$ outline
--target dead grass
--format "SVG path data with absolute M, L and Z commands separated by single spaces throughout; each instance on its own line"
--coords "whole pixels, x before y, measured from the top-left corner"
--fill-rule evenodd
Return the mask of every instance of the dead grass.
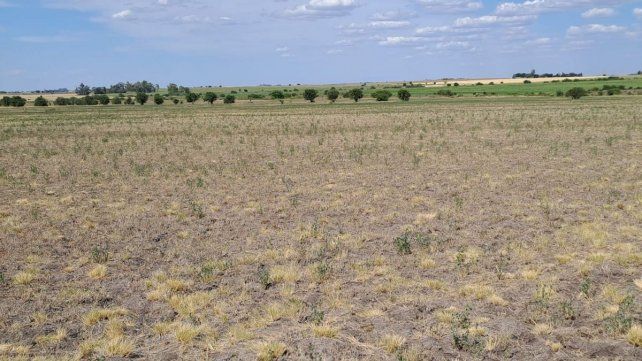
M 588 359 L 598 354 L 625 360 L 639 354 L 642 248 L 639 237 L 642 219 L 641 112 L 637 96 L 590 97 L 579 101 L 543 97 L 438 99 L 382 104 L 237 104 L 233 106 L 95 107 L 0 109 L 0 359 L 92 359 L 130 357 L 157 359 L 167 355 L 180 359 L 422 359 L 528 359 L 534 357 Z

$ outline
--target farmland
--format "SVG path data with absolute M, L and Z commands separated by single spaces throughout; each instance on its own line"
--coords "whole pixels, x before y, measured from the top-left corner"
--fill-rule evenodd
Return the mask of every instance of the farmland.
M 442 359 L 641 359 L 642 243 L 642 112 L 639 95 L 591 96 L 575 101 L 559 97 L 425 97 L 436 88 L 409 88 L 417 96 L 409 102 L 318 103 L 259 101 L 229 105 L 95 106 L 0 108 L 0 359 L 135 357 L 147 359 L 332 359 L 407 360 Z M 514 88 L 551 92 L 570 83 L 447 87 L 457 91 L 512 93 Z M 613 82 L 637 88 L 640 79 Z

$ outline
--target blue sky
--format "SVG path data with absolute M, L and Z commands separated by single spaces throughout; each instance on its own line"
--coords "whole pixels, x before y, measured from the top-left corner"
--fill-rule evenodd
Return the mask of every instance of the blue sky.
M 132 0 L 0 0 L 0 90 L 26 90 L 65 87 L 72 88 L 82 81 L 93 86 L 145 79 L 164 86 L 170 81 L 189 86 L 348 82 L 432 79 L 446 77 L 502 77 L 535 69 L 539 72 L 583 72 L 587 74 L 623 74 L 642 70 L 642 0 L 535 0 L 525 1 L 433 0 Z

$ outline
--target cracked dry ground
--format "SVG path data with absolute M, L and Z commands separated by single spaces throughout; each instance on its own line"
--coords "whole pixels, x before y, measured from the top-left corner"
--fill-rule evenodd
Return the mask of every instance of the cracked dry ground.
M 638 97 L 611 97 L 573 101 L 554 99 L 417 100 L 409 103 L 310 105 L 239 104 L 232 106 L 92 107 L 0 109 L 0 359 L 108 359 L 333 360 L 520 359 L 642 359 L 641 338 L 642 109 Z

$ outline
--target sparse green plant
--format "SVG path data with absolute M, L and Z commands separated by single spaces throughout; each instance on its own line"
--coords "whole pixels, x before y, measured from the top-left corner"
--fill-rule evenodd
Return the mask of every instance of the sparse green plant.
M 96 246 L 92 249 L 91 254 L 91 256 L 92 262 L 100 264 L 104 264 L 108 262 L 109 258 L 109 252 L 107 247 L 106 246 L 104 247 Z
M 269 269 L 265 266 L 264 265 L 260 265 L 258 271 L 258 278 L 261 285 L 262 285 L 265 290 L 269 289 L 272 285 L 272 281 L 270 275 Z
M 615 333 L 620 334 L 626 333 L 631 327 L 634 319 L 633 314 L 634 309 L 635 305 L 634 303 L 635 299 L 632 295 L 628 295 L 619 303 L 617 312 L 612 316 L 605 318 L 605 324 L 606 330 L 611 333 Z
M 410 236 L 408 233 L 404 233 L 404 234 L 394 239 L 394 244 L 399 255 L 407 255 L 411 254 Z
M 315 306 L 313 308 L 309 317 L 310 322 L 311 322 L 315 325 L 321 325 L 323 322 L 325 317 L 325 313 L 324 311 L 319 309 Z

